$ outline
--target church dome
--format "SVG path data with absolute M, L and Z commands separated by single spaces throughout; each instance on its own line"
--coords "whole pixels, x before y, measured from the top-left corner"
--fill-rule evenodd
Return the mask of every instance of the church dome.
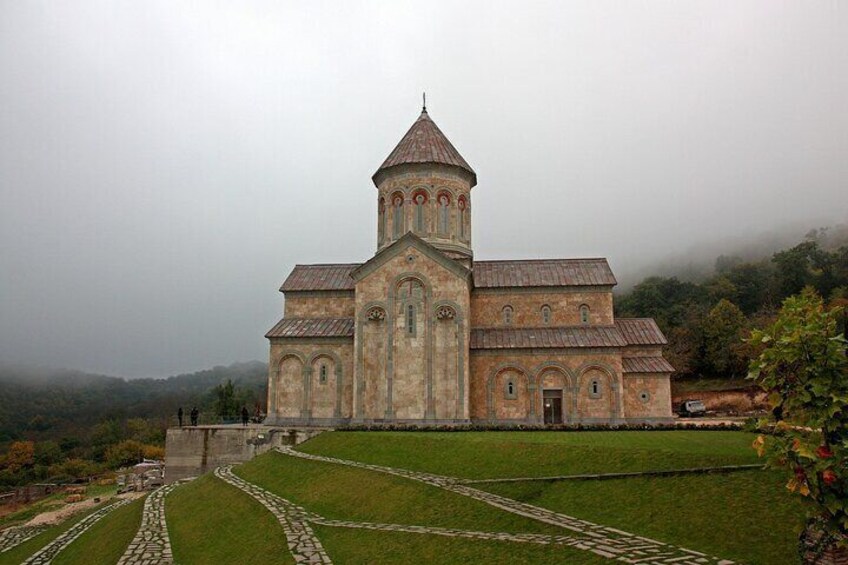
M 440 164 L 458 168 L 470 175 L 470 186 L 476 186 L 476 174 L 470 166 L 446 137 L 430 117 L 425 107 L 420 115 L 372 177 L 375 184 L 379 184 L 379 178 L 387 171 L 397 166 L 413 164 Z

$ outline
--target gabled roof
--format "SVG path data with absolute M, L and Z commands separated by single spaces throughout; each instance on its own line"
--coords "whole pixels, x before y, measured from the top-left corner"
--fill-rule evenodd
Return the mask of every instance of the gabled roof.
M 314 319 L 292 318 L 283 318 L 270 330 L 266 333 L 265 338 L 303 338 L 326 337 L 352 337 L 354 333 L 354 318 L 326 318 Z
M 353 270 L 359 267 L 362 263 L 352 263 L 350 264 L 330 264 L 296 265 L 280 288 L 280 292 L 309 291 L 348 290 L 354 290 L 354 280 L 349 276 Z
M 674 367 L 663 357 L 638 357 L 634 358 L 622 358 L 623 373 L 670 373 L 675 371 Z
M 605 258 L 588 258 L 583 259 L 508 260 L 504 261 L 474 261 L 473 266 L 474 286 L 478 288 L 532 287 L 586 286 L 609 286 L 618 284 Z
M 471 186 L 476 185 L 476 174 L 470 166 L 432 120 L 425 108 L 420 115 L 387 158 L 374 174 L 371 179 L 377 184 L 377 177 L 381 172 L 398 165 L 435 163 L 457 167 L 469 173 L 472 177 Z
M 649 318 L 617 318 L 615 321 L 616 326 L 630 345 L 667 345 L 667 340 L 653 319 Z
M 470 271 L 458 262 L 448 257 L 428 242 L 411 232 L 408 232 L 381 250 L 366 262 L 354 269 L 349 275 L 355 282 L 360 280 L 391 259 L 404 252 L 409 245 L 418 249 L 421 253 L 460 277 L 465 278 L 470 278 Z

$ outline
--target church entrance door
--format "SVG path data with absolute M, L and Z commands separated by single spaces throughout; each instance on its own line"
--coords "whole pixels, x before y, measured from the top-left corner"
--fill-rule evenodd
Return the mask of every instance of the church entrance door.
M 563 420 L 562 415 L 562 389 L 547 389 L 543 391 L 543 399 L 544 421 L 545 424 L 561 424 Z

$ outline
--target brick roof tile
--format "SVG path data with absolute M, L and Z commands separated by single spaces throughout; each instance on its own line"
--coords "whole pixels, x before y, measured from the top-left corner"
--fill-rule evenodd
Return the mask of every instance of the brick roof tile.
M 280 292 L 299 291 L 354 290 L 354 280 L 350 277 L 350 273 L 362 264 L 360 262 L 350 264 L 332 264 L 296 265 L 280 288 Z
M 623 370 L 626 373 L 670 373 L 675 371 L 674 367 L 663 357 L 638 357 L 634 358 L 622 358 Z
M 544 287 L 571 286 L 609 286 L 618 284 L 605 258 L 590 258 L 586 259 L 553 259 L 531 260 L 474 261 L 473 266 L 474 284 L 476 288 Z
M 667 340 L 653 319 L 649 318 L 618 318 L 615 322 L 616 326 L 630 345 L 667 345 Z
M 266 333 L 265 338 L 304 338 L 327 337 L 352 337 L 354 333 L 354 318 L 323 318 L 315 319 L 293 318 L 283 318 L 270 330 Z
M 380 172 L 395 166 L 406 164 L 415 164 L 434 163 L 454 166 L 462 169 L 473 175 L 472 186 L 476 185 L 476 173 L 465 160 L 424 110 L 372 177 L 375 181 Z
M 470 349 L 504 349 L 527 348 L 571 348 L 594 347 L 621 347 L 628 345 L 615 327 L 585 326 L 572 326 L 568 327 L 522 328 L 471 328 Z

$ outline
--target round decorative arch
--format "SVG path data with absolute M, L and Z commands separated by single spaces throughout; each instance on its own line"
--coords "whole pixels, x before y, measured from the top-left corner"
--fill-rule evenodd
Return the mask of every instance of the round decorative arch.
M 621 414 L 621 403 L 618 382 L 614 369 L 607 364 L 594 362 L 588 362 L 581 365 L 575 372 L 578 376 L 576 383 L 574 397 L 575 401 L 574 406 L 575 414 L 577 410 L 578 397 L 581 393 L 584 384 L 588 379 L 587 373 L 591 371 L 597 371 L 606 382 L 607 388 L 609 392 L 610 411 L 609 418 L 614 420 L 619 418 Z
M 305 410 L 311 418 L 312 408 L 312 400 L 311 396 L 312 384 L 316 363 L 321 359 L 328 359 L 333 362 L 336 391 L 336 395 L 334 411 L 334 418 L 341 418 L 341 408 L 343 396 L 343 370 L 341 358 L 334 351 L 328 350 L 319 350 L 311 355 L 305 368 L 306 380 L 305 384 L 306 396 L 304 400 Z
M 524 376 L 528 393 L 526 402 L 527 408 L 527 415 L 526 419 L 531 422 L 535 421 L 536 415 L 535 388 L 537 388 L 537 384 L 533 374 L 520 364 L 514 363 L 503 363 L 494 368 L 489 375 L 487 382 L 487 411 L 489 420 L 493 421 L 497 420 L 495 400 L 497 378 L 503 373 L 508 371 L 512 371 Z

